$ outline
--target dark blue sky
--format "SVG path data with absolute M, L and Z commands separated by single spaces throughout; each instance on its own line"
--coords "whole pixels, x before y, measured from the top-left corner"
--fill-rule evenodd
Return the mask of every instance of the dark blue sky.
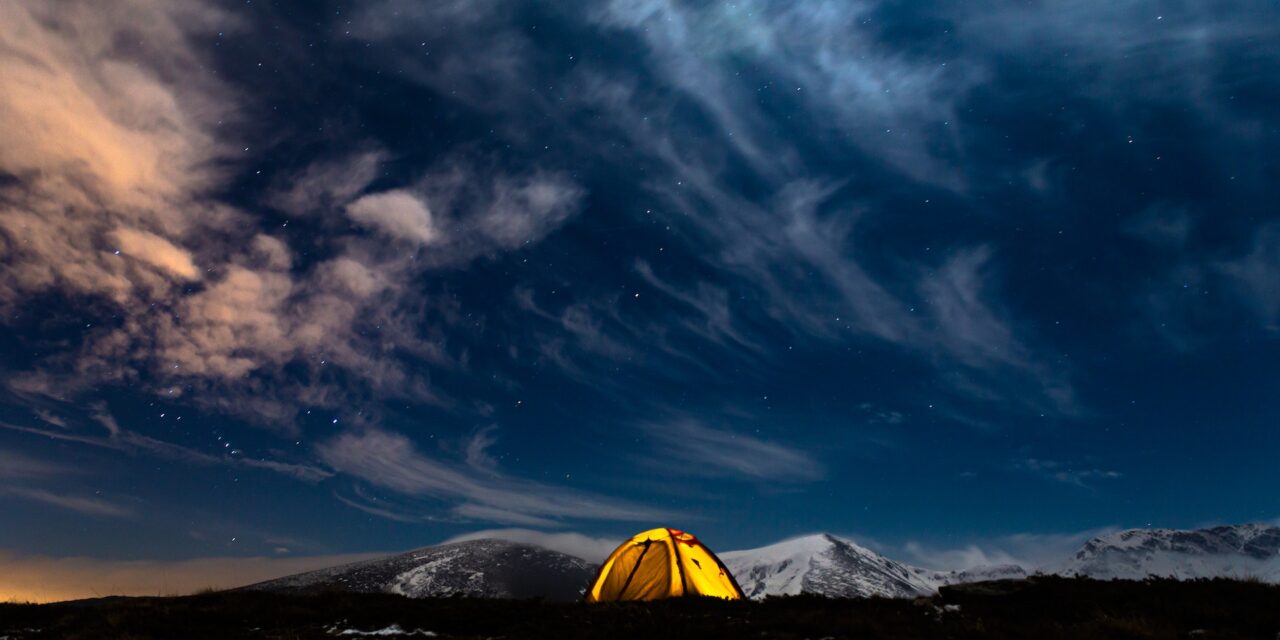
M 658 524 L 690 529 L 718 549 L 746 547 L 813 530 L 849 533 L 920 562 L 962 549 L 1016 556 L 1105 527 L 1272 520 L 1280 516 L 1280 410 L 1280 7 L 1273 2 L 740 2 L 705 6 L 668 1 L 538 4 L 495 2 L 133 2 L 0 7 L 0 297 L 3 392 L 0 396 L 0 548 L 11 554 L 157 560 L 214 556 L 331 554 L 416 547 L 479 529 L 515 527 L 619 537 Z

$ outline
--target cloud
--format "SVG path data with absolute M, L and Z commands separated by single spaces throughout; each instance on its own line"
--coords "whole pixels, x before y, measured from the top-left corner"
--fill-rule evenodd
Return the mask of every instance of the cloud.
M 105 404 L 100 403 L 91 406 L 92 412 L 90 415 L 93 422 L 97 423 L 107 431 L 110 436 L 115 437 L 119 435 L 122 431 L 117 420 L 110 412 Z
M 5 482 L 0 488 L 0 497 L 10 497 L 90 516 L 122 517 L 132 515 L 132 509 L 101 498 L 76 495 L 48 488 L 48 483 L 85 473 L 85 469 L 54 463 L 13 452 L 0 450 L 0 479 Z
M 647 463 L 670 473 L 689 476 L 726 477 L 736 479 L 762 481 L 801 482 L 820 480 L 825 474 L 825 467 L 810 455 L 795 448 L 736 432 L 708 427 L 692 419 L 680 419 L 665 423 L 648 425 L 644 431 L 653 441 L 652 453 Z
M 533 290 L 519 287 L 513 296 L 527 323 L 536 330 L 529 349 L 538 357 L 552 364 L 569 377 L 588 383 L 600 391 L 611 387 L 613 377 L 600 375 L 601 371 L 624 363 L 652 364 L 654 350 L 675 357 L 683 356 L 662 334 L 661 330 L 644 319 L 624 314 L 622 298 L 617 295 L 605 297 L 589 297 L 581 301 L 550 298 L 548 305 L 562 304 L 559 308 L 543 306 Z M 648 345 L 649 352 L 636 348 L 639 344 Z M 520 357 L 519 352 L 513 352 L 513 357 Z
M 900 46 L 891 47 L 878 37 L 874 2 L 819 2 L 777 3 L 758 1 L 702 6 L 666 0 L 615 0 L 591 16 L 603 26 L 622 29 L 641 39 L 665 84 L 677 87 L 705 110 L 730 143 L 762 173 L 775 177 L 796 171 L 802 163 L 798 153 L 757 108 L 759 84 L 741 81 L 744 60 L 770 81 L 769 92 L 777 91 L 784 100 L 794 96 L 794 104 L 818 126 L 855 143 L 870 155 L 916 178 L 953 187 L 961 186 L 960 179 L 930 147 L 950 148 L 950 139 L 933 132 L 953 116 L 955 100 L 983 79 L 985 71 L 958 57 L 954 51 L 938 50 L 914 56 Z
M 571 66 L 551 63 L 562 51 L 532 38 L 519 18 L 486 2 L 470 11 L 453 2 L 424 6 L 399 0 L 373 4 L 358 13 L 352 34 L 414 79 L 502 123 L 500 132 L 519 142 L 565 132 L 569 158 L 592 157 L 627 172 L 652 214 L 698 253 L 696 270 L 652 260 L 642 277 L 680 308 L 672 313 L 671 334 L 698 336 L 721 354 L 740 354 L 731 331 L 751 344 L 764 313 L 768 330 L 827 341 L 882 341 L 928 363 L 952 396 L 955 419 L 975 425 L 1001 421 L 974 419 L 972 409 L 1078 419 L 1089 411 L 1075 390 L 1060 333 L 1035 331 L 1036 306 L 1014 304 L 1006 280 L 1022 282 L 1025 265 L 1003 263 L 1002 237 L 1024 212 L 1003 210 L 984 189 L 1017 184 L 1034 212 L 1072 206 L 1065 184 L 1078 167 L 1069 144 L 1026 149 L 1045 141 L 990 128 L 1029 101 L 1057 102 L 1070 84 L 1072 126 L 1089 126 L 1097 138 L 1134 134 L 1144 155 L 1161 136 L 1144 126 L 1154 109 L 1175 106 L 1194 130 L 1223 134 L 1193 138 L 1231 158 L 1240 147 L 1255 150 L 1267 118 L 1245 106 L 1244 87 L 1267 90 L 1266 65 L 1233 65 L 1233 56 L 1245 49 L 1258 61 L 1275 58 L 1274 21 L 1256 20 L 1257 11 L 1218 11 L 1195 5 L 1162 7 L 1159 21 L 1145 4 L 1086 0 L 1057 5 L 1035 3 L 993 11 L 957 4 L 925 3 L 909 9 L 872 2 L 743 2 L 711 5 L 664 0 L 615 0 L 580 13 L 550 11 L 549 18 L 569 21 L 585 41 L 596 37 L 626 52 L 623 64 L 579 57 Z M 1174 201 L 1167 212 L 1121 229 L 1169 248 L 1185 241 L 1188 229 Z M 590 375 L 591 352 L 575 353 L 573 339 L 558 335 L 540 344 L 545 356 L 576 376 Z M 962 234 L 939 239 L 925 261 L 914 239 L 956 215 L 975 217 Z M 953 197 L 941 212 L 915 211 L 900 198 L 904 192 L 929 197 L 936 190 Z M 598 325 L 585 327 L 625 350 L 643 339 Z M 1026 87 L 1026 65 L 1052 69 L 1056 78 Z M 1139 157 L 1112 155 L 1126 167 Z M 494 51 L 478 61 L 472 50 Z M 691 272 L 702 281 L 685 286 Z
M 960 548 L 948 549 L 938 549 L 926 548 L 915 542 L 908 542 L 903 546 L 903 550 L 913 562 L 919 563 L 930 569 L 941 570 L 962 570 L 985 566 L 1008 564 L 1021 564 L 1018 558 L 1001 549 L 985 549 L 975 544 Z
M 1083 411 L 1076 399 L 1067 372 L 1060 364 L 1050 367 L 1020 333 L 1020 326 L 1004 314 L 991 250 L 982 245 L 951 250 L 940 265 L 916 265 L 890 277 L 878 276 L 863 263 L 855 231 L 866 214 L 854 205 L 841 205 L 840 184 L 800 180 L 783 183 L 772 200 L 761 205 L 728 190 L 710 168 L 697 166 L 697 153 L 674 160 L 672 173 L 681 177 L 687 188 L 666 192 L 679 211 L 702 210 L 708 214 L 681 222 L 697 224 L 720 252 L 713 266 L 727 274 L 745 279 L 765 293 L 765 310 L 783 331 L 826 341 L 869 339 L 898 347 L 907 356 L 922 359 L 934 367 L 940 380 L 969 402 L 985 403 L 1021 413 L 1077 415 Z M 649 280 L 662 278 L 652 269 Z
M 352 12 L 343 32 L 353 38 L 368 42 L 377 42 L 390 49 L 387 53 L 396 60 L 404 75 L 429 86 L 477 111 L 492 112 L 512 103 L 538 100 L 538 96 L 522 90 L 526 83 L 538 74 L 533 62 L 538 53 L 523 33 L 493 27 L 506 24 L 513 16 L 508 5 L 490 0 L 446 0 L 427 4 L 410 0 L 374 0 Z M 449 29 L 422 31 L 420 25 L 449 25 Z M 475 56 L 475 51 L 483 51 L 487 55 Z
M 443 544 L 473 540 L 496 539 L 539 546 L 595 563 L 602 563 L 626 538 L 622 536 L 616 537 L 594 537 L 572 532 L 558 532 L 552 533 L 527 529 L 511 528 L 482 530 L 459 535 L 446 540 Z
M 210 163 L 228 151 L 210 132 L 217 119 L 228 116 L 227 89 L 209 75 L 189 71 L 202 67 L 188 37 L 233 25 L 227 16 L 195 4 L 183 9 L 148 0 L 129 0 L 104 8 L 86 1 L 57 6 L 6 4 L 0 11 L 0 38 L 7 44 L 0 58 L 0 116 L 8 125 L 0 135 L 0 174 L 12 178 L 2 187 L 5 197 L 0 207 L 0 244 L 8 255 L 0 282 L 0 305 L 13 306 L 27 293 L 57 288 L 70 295 L 103 296 L 118 303 L 148 301 L 167 294 L 175 280 L 193 280 L 197 271 L 180 238 L 218 228 L 229 220 L 228 212 L 193 202 L 188 195 L 216 179 Z M 128 38 L 129 31 L 142 22 L 149 25 L 147 38 Z M 116 248 L 134 253 L 130 259 L 115 254 Z M 137 46 L 120 46 L 125 38 Z
M 331 472 L 310 464 L 287 462 L 261 457 L 250 457 L 237 450 L 229 453 L 210 454 L 187 447 L 154 438 L 120 427 L 112 416 L 103 409 L 96 409 L 94 419 L 108 431 L 106 436 L 93 435 L 75 431 L 55 431 L 0 422 L 0 428 L 62 441 L 92 446 L 133 455 L 145 455 L 172 461 L 203 466 L 226 466 L 265 469 L 306 482 L 315 483 L 332 476 Z M 55 468 L 30 461 L 25 465 L 15 465 L 19 469 Z M 5 474 L 0 470 L 0 478 Z
M 1152 205 L 1124 222 L 1122 226 L 1123 231 L 1156 246 L 1179 248 L 1186 242 L 1193 229 L 1194 221 L 1190 213 L 1184 208 L 1167 205 Z
M 338 157 L 315 160 L 299 171 L 289 173 L 278 179 L 267 199 L 269 204 L 290 213 L 301 216 L 312 216 L 340 208 L 355 200 L 378 176 L 385 162 L 389 159 L 387 153 L 380 149 L 370 149 Z
M 985 247 L 958 252 L 950 257 L 940 268 L 925 275 L 920 282 L 921 296 L 932 310 L 933 322 L 931 329 L 945 351 L 967 365 L 978 367 L 992 363 L 1023 366 L 1027 357 L 1023 347 L 1015 340 L 1010 329 L 982 299 L 984 277 L 981 270 L 990 258 L 990 252 Z
M 125 517 L 133 514 L 133 509 L 97 498 L 69 495 L 54 492 L 43 489 L 26 487 L 0 487 L 0 495 L 18 498 L 90 516 Z
M 109 238 L 114 241 L 121 254 L 143 261 L 162 272 L 167 273 L 180 280 L 189 281 L 199 279 L 200 273 L 190 253 L 159 236 L 142 230 L 123 228 L 112 233 Z
M 989 299 L 991 251 L 983 246 L 954 252 L 939 268 L 924 273 L 918 284 L 922 305 L 929 310 L 928 322 L 912 340 L 916 345 L 939 359 L 936 363 L 944 379 L 971 397 L 1022 407 L 1024 412 L 1076 416 L 1084 412 L 1061 365 L 1044 363 L 1016 334 L 1012 325 Z
M 207 167 L 202 166 L 210 151 L 219 148 L 208 128 L 229 111 L 223 101 L 225 90 L 210 74 L 190 72 L 199 59 L 188 37 L 235 26 L 229 16 L 199 4 L 180 9 L 152 0 L 128 0 L 105 7 L 90 2 L 73 2 L 56 9 L 38 5 L 6 5 L 3 9 L 4 63 L 0 83 L 6 89 L 0 110 L 7 124 L 0 153 L 0 168 L 18 177 L 39 173 L 40 189 L 56 184 L 67 189 L 59 203 L 95 195 L 118 201 L 154 205 L 210 178 Z M 125 47 L 117 40 L 147 17 L 148 37 Z M 153 217 L 165 215 L 154 209 L 134 214 Z
M 974 55 L 1008 55 L 1012 53 L 1032 57 L 1052 57 L 1058 68 L 1073 72 L 1085 68 L 1099 73 L 1083 74 L 1075 89 L 1082 94 L 1107 99 L 1111 108 L 1118 109 L 1152 98 L 1175 98 L 1197 111 L 1226 108 L 1230 94 L 1214 95 L 1217 84 L 1209 80 L 1217 64 L 1232 54 L 1234 44 L 1260 46 L 1259 55 L 1280 53 L 1280 49 L 1264 38 L 1275 33 L 1273 25 L 1257 19 L 1258 14 L 1250 11 L 1222 11 L 1207 5 L 1193 4 L 1163 7 L 1157 12 L 1140 2 L 1109 3 L 1103 0 L 1079 0 L 1062 5 L 1028 5 L 1003 7 L 1001 11 L 983 11 L 956 4 L 955 24 L 958 32 L 978 50 Z M 1126 60 L 1125 64 L 1098 66 L 1100 62 Z
M 354 221 L 373 228 L 393 239 L 404 240 L 423 245 L 431 244 L 439 235 L 433 224 L 431 212 L 426 203 L 414 195 L 403 190 L 393 190 L 387 192 L 365 195 L 347 205 L 347 213 Z
M 42 421 L 50 425 L 61 428 L 69 428 L 65 420 L 59 416 L 43 408 L 35 407 L 32 412 Z
M 580 14 L 554 14 L 628 51 L 627 66 L 583 58 L 566 69 L 533 41 L 514 17 L 489 3 L 463 11 L 454 2 L 428 7 L 396 0 L 368 5 L 353 20 L 352 35 L 402 68 L 406 76 L 501 121 L 504 135 L 523 142 L 533 130 L 564 135 L 565 155 L 592 158 L 626 173 L 641 167 L 631 182 L 654 208 L 623 214 L 658 223 L 695 249 L 701 281 L 687 286 L 689 270 L 641 260 L 636 273 L 674 304 L 663 322 L 610 322 L 607 314 L 570 314 L 609 307 L 609 295 L 546 313 L 565 316 L 565 331 L 539 339 L 540 354 L 574 378 L 589 379 L 599 355 L 670 372 L 665 360 L 706 367 L 705 356 L 767 359 L 761 331 L 829 342 L 882 341 L 934 366 L 938 380 L 959 398 L 952 413 L 964 423 L 980 422 L 960 412 L 975 405 L 1026 415 L 1080 416 L 1084 411 L 1070 383 L 1072 372 L 1051 356 L 1003 302 L 1002 281 L 986 243 L 957 239 L 938 247 L 947 264 L 884 259 L 894 251 L 867 241 L 863 226 L 881 227 L 888 216 L 870 179 L 966 193 L 974 179 L 961 171 L 967 137 L 958 131 L 964 101 L 996 72 L 997 62 L 944 39 L 892 39 L 894 24 L 876 3 L 758 2 L 705 6 L 665 0 L 615 0 Z M 934 26 L 942 33 L 975 16 L 942 8 Z M 508 247 L 523 235 L 519 223 L 504 223 Z M 485 49 L 482 61 L 464 52 Z M 448 31 L 423 29 L 449 23 Z M 448 234 L 448 221 L 435 221 Z
M 1117 527 L 1109 526 L 1073 532 L 1045 533 L 1018 533 L 994 537 L 957 547 L 944 548 L 927 545 L 914 541 L 904 542 L 899 551 L 903 560 L 935 570 L 963 570 L 985 565 L 1000 564 L 1017 564 L 1030 572 L 1037 570 L 1052 571 L 1054 566 L 1070 557 L 1086 542 L 1094 537 L 1115 531 Z
M 338 254 L 299 270 L 290 247 L 279 237 L 256 233 L 200 289 L 166 300 L 175 313 L 130 316 L 123 327 L 96 337 L 75 360 L 76 371 L 104 371 L 109 379 L 134 379 L 146 371 L 158 380 L 153 391 L 165 395 L 178 388 L 218 410 L 289 431 L 299 406 L 334 408 L 351 404 L 352 397 L 395 398 L 440 405 L 450 402 L 429 382 L 426 365 L 450 366 L 440 335 L 428 322 L 434 306 L 414 283 L 430 268 L 459 266 L 476 257 L 536 242 L 574 212 L 580 191 L 556 175 L 540 174 L 517 177 L 479 174 L 470 169 L 454 167 L 414 183 L 420 197 L 406 191 L 361 198 L 347 208 L 348 213 L 388 234 L 416 243 L 433 243 L 424 255 L 385 251 L 377 237 L 337 237 Z M 419 197 L 439 203 L 446 215 L 432 219 L 424 207 L 405 204 Z M 337 369 L 346 373 L 341 385 L 325 372 Z M 119 364 L 143 362 L 138 371 Z
M 0 450 L 0 478 L 11 479 L 37 479 L 55 477 L 78 473 L 79 469 L 26 456 L 18 453 Z
M 406 496 L 456 502 L 453 513 L 461 517 L 514 524 L 552 526 L 562 518 L 598 520 L 647 521 L 664 518 L 670 514 L 591 494 L 501 475 L 493 471 L 477 471 L 465 465 L 432 458 L 420 453 L 411 441 L 403 435 L 370 428 L 360 433 L 344 433 L 318 446 L 316 453 L 321 460 L 335 471 Z
M 520 178 L 500 177 L 494 181 L 490 197 L 486 199 L 483 208 L 476 212 L 473 225 L 490 241 L 500 248 L 514 249 L 539 240 L 566 220 L 575 212 L 584 191 L 563 176 L 552 174 L 534 174 Z
M 706 283 L 699 283 L 690 290 L 682 289 L 658 277 L 646 261 L 638 261 L 635 267 L 636 272 L 652 287 L 696 312 L 697 319 L 685 320 L 685 326 L 691 333 L 718 344 L 758 352 L 764 347 L 746 336 L 736 327 L 730 306 L 728 290 Z
M 305 482 L 316 483 L 332 476 L 329 472 L 309 464 L 283 462 L 274 460 L 248 457 L 236 457 L 234 463 L 244 467 L 264 469 L 292 477 Z
M 346 206 L 347 215 L 360 223 L 378 229 L 383 235 L 431 247 L 413 256 L 412 264 L 419 269 L 434 267 L 457 267 L 477 258 L 532 245 L 563 224 L 578 211 L 585 191 L 566 175 L 554 171 L 534 170 L 505 172 L 496 170 L 482 159 L 458 155 L 435 165 L 404 188 L 365 195 Z
M 176 5 L 149 0 L 126 0 L 105 8 L 84 0 L 53 7 L 6 4 L 0 11 L 0 34 L 7 46 L 0 54 L 0 116 L 7 123 L 0 142 L 0 311 L 11 322 L 34 296 L 53 295 L 111 317 L 37 360 L 33 369 L 8 375 L 8 390 L 30 405 L 41 392 L 54 391 L 57 400 L 71 400 L 90 390 L 122 384 L 292 433 L 300 407 L 338 408 L 374 399 L 445 405 L 452 400 L 431 383 L 428 368 L 451 366 L 442 331 L 445 301 L 428 298 L 419 282 L 427 272 L 536 243 L 576 213 L 583 191 L 567 175 L 535 169 L 508 175 L 477 155 L 443 157 L 437 167 L 372 193 L 362 193 L 381 176 L 389 154 L 368 143 L 333 157 L 319 157 L 275 180 L 266 202 L 325 230 L 314 247 L 246 206 L 231 206 L 217 198 L 242 162 L 252 162 L 266 150 L 235 139 L 245 128 L 239 114 L 254 99 L 219 80 L 203 37 L 250 28 L 201 2 Z M 384 250 L 387 237 L 432 249 L 422 254 Z M 146 23 L 147 38 L 136 37 L 136 25 Z
M 337 493 L 333 494 L 336 500 L 348 506 L 371 515 L 402 523 L 419 523 L 432 520 L 431 516 L 417 515 L 401 512 L 392 508 L 380 506 L 376 502 L 378 498 L 366 496 L 357 486 L 356 491 L 358 498 L 352 498 Z
M 871 403 L 863 403 L 857 405 L 860 411 L 867 416 L 865 420 L 867 424 L 878 425 L 898 425 L 903 423 L 907 420 L 907 416 L 901 412 L 894 410 L 877 406 Z
M 490 426 L 475 432 L 468 441 L 465 448 L 465 461 L 467 465 L 478 471 L 493 472 L 497 470 L 497 462 L 487 451 L 498 441 L 495 435 L 496 427 Z
M 888 38 L 897 23 L 875 3 L 748 3 L 707 7 L 667 1 L 637 2 L 619 0 L 590 16 L 600 25 L 637 37 L 644 45 L 646 67 L 682 97 L 693 101 L 719 132 L 693 129 L 687 111 L 663 104 L 622 73 L 584 94 L 614 116 L 635 147 L 668 171 L 650 181 L 653 192 L 668 200 L 673 224 L 698 230 L 697 240 L 723 251 L 707 259 L 711 266 L 746 278 L 766 292 L 770 312 L 783 327 L 800 335 L 840 341 L 850 334 L 886 341 L 934 364 L 939 378 L 967 403 L 1023 413 L 1073 417 L 1085 413 L 1065 369 L 1003 304 L 999 270 L 989 262 L 994 251 L 984 244 L 948 243 L 945 264 L 925 268 L 914 293 L 904 282 L 912 268 L 875 263 L 882 248 L 859 241 L 863 226 L 884 224 L 886 213 L 876 203 L 875 190 L 854 179 L 823 179 L 821 169 L 803 162 L 814 149 L 782 134 L 789 126 L 757 107 L 763 98 L 811 131 L 838 130 L 838 143 L 820 143 L 824 159 L 848 153 L 845 141 L 865 152 L 852 173 L 875 171 L 885 162 L 895 179 L 967 193 L 974 177 L 961 173 L 967 144 L 980 144 L 971 131 L 960 132 L 961 104 L 999 68 L 994 55 L 987 56 L 987 36 L 969 24 L 1004 19 L 1006 12 L 955 12 L 941 6 L 930 12 L 940 33 L 962 30 L 975 46 L 939 39 Z M 1038 25 L 1051 25 L 1057 14 L 1035 6 Z M 752 184 L 750 198 L 727 185 Z M 1083 19 L 1089 12 L 1073 6 L 1072 16 Z M 740 157 L 752 170 L 740 170 Z
M 1015 468 L 1029 472 L 1054 481 L 1082 488 L 1092 488 L 1094 481 L 1118 479 L 1124 476 L 1119 471 L 1085 467 L 1076 467 L 1057 461 L 1032 458 L 1015 461 Z
M 1145 325 L 1175 350 L 1189 352 L 1219 344 L 1226 336 L 1233 335 L 1244 328 L 1271 333 L 1280 331 L 1280 250 L 1280 223 L 1265 222 L 1249 230 L 1244 237 L 1222 254 L 1184 248 L 1176 254 L 1179 258 L 1144 286 L 1141 308 Z
M 1226 276 L 1236 291 L 1249 307 L 1253 309 L 1262 325 L 1269 331 L 1280 331 L 1280 223 L 1262 226 L 1255 235 L 1249 252 L 1241 257 L 1217 264 L 1217 271 Z
M 475 504 L 461 504 L 451 510 L 453 514 L 464 519 L 501 524 L 555 528 L 560 524 L 555 520 L 508 509 Z
M 153 560 L 116 560 L 82 557 L 26 556 L 0 550 L 0 564 L 6 568 L 0 575 L 0 601 L 47 602 L 118 595 L 133 596 L 184 595 L 211 588 L 218 589 L 237 587 L 291 574 L 381 557 L 387 554 L 371 553 L 298 557 L 219 557 L 169 561 Z

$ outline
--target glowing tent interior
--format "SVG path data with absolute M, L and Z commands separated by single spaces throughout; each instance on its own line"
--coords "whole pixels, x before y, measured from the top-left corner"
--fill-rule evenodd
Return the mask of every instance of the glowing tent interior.
M 733 600 L 743 598 L 742 592 L 732 575 L 717 557 L 693 535 L 676 529 L 658 528 L 637 534 L 618 547 L 605 561 L 586 595 L 587 602 L 631 600 L 649 600 L 685 596 L 707 596 Z

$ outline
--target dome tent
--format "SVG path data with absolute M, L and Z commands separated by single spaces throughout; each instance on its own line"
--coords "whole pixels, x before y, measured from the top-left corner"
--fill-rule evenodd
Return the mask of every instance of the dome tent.
M 732 575 L 718 558 L 693 535 L 676 529 L 656 528 L 636 535 L 619 546 L 605 561 L 586 595 L 586 602 L 633 600 L 651 600 L 684 596 L 706 596 L 734 600 L 743 598 L 742 592 Z

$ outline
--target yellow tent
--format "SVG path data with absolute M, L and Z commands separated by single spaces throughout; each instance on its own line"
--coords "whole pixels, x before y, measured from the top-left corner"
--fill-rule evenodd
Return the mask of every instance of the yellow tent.
M 676 529 L 656 528 L 636 535 L 618 547 L 604 563 L 586 596 L 588 602 L 631 600 L 650 600 L 683 596 L 711 596 L 730 600 L 743 599 L 742 591 L 731 574 L 714 554 L 692 535 Z

